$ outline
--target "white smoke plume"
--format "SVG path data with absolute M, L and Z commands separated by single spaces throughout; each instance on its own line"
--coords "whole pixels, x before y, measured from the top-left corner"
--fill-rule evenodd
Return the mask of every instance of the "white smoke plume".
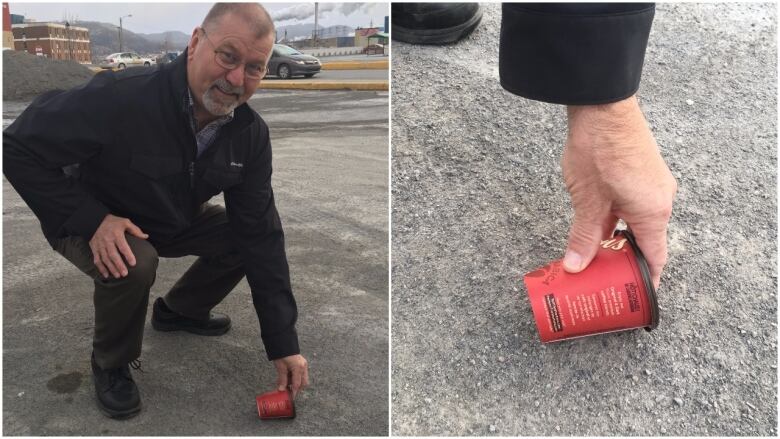
M 315 12 L 314 3 L 305 3 L 285 8 L 276 12 L 271 14 L 274 21 L 279 22 L 290 20 L 305 20 L 313 17 Z M 347 16 L 359 10 L 368 11 L 378 4 L 376 3 L 319 3 L 319 12 L 321 16 L 335 11 Z
M 275 22 L 290 20 L 303 20 L 314 15 L 314 4 L 300 4 L 294 6 L 288 7 L 271 14 L 272 18 Z

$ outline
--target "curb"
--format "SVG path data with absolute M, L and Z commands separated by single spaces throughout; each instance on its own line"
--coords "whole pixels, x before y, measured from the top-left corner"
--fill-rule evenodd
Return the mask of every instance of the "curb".
M 389 91 L 389 80 L 351 80 L 347 81 L 335 80 L 281 80 L 278 79 L 274 80 L 263 80 L 257 89 L 305 90 L 358 90 Z M 105 69 L 96 68 L 89 68 L 97 74 Z M 373 62 L 373 64 L 388 64 L 385 62 L 381 61 L 379 62 Z M 377 67 L 365 67 L 368 68 L 379 68 Z M 335 68 L 332 70 L 339 70 L 339 68 Z M 325 69 L 325 64 L 322 68 Z
M 350 81 L 328 80 L 276 80 L 272 81 L 263 81 L 257 89 L 276 89 L 299 90 L 364 90 L 385 91 L 389 90 L 389 81 L 385 80 L 375 81 L 376 80 Z
M 376 61 L 335 61 L 322 63 L 322 70 L 383 70 L 389 68 L 389 60 L 378 60 Z M 106 70 L 99 67 L 87 67 L 96 73 Z M 117 69 L 110 69 L 113 70 Z
M 322 70 L 366 70 L 373 69 L 380 70 L 389 68 L 389 60 L 380 60 L 378 61 L 339 61 L 327 62 L 322 64 Z

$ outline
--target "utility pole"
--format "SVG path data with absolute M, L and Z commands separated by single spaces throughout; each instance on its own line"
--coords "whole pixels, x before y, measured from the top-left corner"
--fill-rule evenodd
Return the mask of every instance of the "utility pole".
M 127 18 L 132 17 L 132 13 L 127 15 L 119 17 L 120 26 L 119 27 L 119 52 L 123 52 L 123 43 L 122 39 L 123 35 L 123 24 L 122 22 L 123 18 Z
M 319 3 L 315 2 L 315 10 L 314 19 L 315 17 L 314 34 L 313 43 L 314 47 L 317 47 L 318 33 L 318 4 Z

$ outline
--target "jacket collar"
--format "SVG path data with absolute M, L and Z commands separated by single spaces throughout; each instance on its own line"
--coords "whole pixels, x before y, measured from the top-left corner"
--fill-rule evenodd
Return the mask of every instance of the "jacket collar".
M 185 49 L 177 58 L 170 63 L 170 74 L 169 76 L 171 89 L 176 107 L 186 115 L 188 109 L 186 105 L 187 99 L 188 84 L 187 71 L 187 49 Z M 234 109 L 234 116 L 232 121 L 224 126 L 232 130 L 240 130 L 250 125 L 254 119 L 251 108 L 245 103 Z

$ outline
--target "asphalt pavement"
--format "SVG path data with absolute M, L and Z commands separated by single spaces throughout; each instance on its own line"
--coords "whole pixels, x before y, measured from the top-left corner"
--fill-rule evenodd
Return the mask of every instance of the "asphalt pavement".
M 559 165 L 566 134 L 566 108 L 523 99 L 501 89 L 497 73 L 501 5 L 486 4 L 482 23 L 468 39 L 452 46 L 416 46 L 394 42 L 392 66 L 392 433 L 403 435 L 645 436 L 666 435 L 777 435 L 777 5 L 738 3 L 696 4 L 658 3 L 638 97 L 663 154 L 680 185 L 669 230 L 670 260 L 659 288 L 661 323 L 653 333 L 640 330 L 590 337 L 548 345 L 540 343 L 521 276 L 563 255 L 572 212 Z
M 270 125 L 274 156 L 274 185 L 276 201 L 284 227 L 293 288 L 299 306 L 298 330 L 302 352 L 310 362 L 311 387 L 297 398 L 297 419 L 290 421 L 259 421 L 254 396 L 273 388 L 276 374 L 263 349 L 247 283 L 243 280 L 216 310 L 232 316 L 233 328 L 225 336 L 204 338 L 188 334 L 155 332 L 147 322 L 141 359 L 145 373 L 133 372 L 145 407 L 139 416 L 123 422 L 105 418 L 96 407 L 89 363 L 93 325 L 90 280 L 47 246 L 37 220 L 6 180 L 3 184 L 3 429 L 4 435 L 207 435 L 211 436 L 386 435 L 388 431 L 388 213 L 388 94 L 383 92 L 259 91 L 249 102 Z M 195 259 L 162 259 L 149 304 L 168 289 Z M 4 103 L 4 127 L 27 103 Z

